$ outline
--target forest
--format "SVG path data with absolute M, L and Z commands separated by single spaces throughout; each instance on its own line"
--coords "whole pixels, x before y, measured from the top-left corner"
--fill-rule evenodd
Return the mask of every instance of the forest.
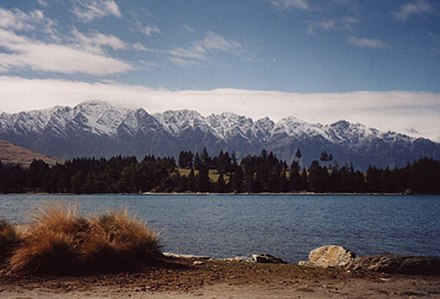
M 235 153 L 221 152 L 216 156 L 211 157 L 205 148 L 201 152 L 181 151 L 177 161 L 171 157 L 156 157 L 148 154 L 141 162 L 134 157 L 115 156 L 109 159 L 78 158 L 51 166 L 40 160 L 34 160 L 28 168 L 18 165 L 4 164 L 0 163 L 0 193 L 24 193 L 28 192 L 89 194 L 98 193 L 188 192 L 213 193 L 294 193 L 303 192 L 326 193 L 390 193 L 413 194 L 440 194 L 440 162 L 429 158 L 422 158 L 402 168 L 378 168 L 371 166 L 365 171 L 356 170 L 352 165 L 339 166 L 331 154 L 323 151 L 319 159 L 312 161 L 310 165 L 304 165 L 300 149 L 296 150 L 295 158 L 289 164 L 277 158 L 275 154 L 264 150 L 258 155 L 247 155 L 238 162 Z

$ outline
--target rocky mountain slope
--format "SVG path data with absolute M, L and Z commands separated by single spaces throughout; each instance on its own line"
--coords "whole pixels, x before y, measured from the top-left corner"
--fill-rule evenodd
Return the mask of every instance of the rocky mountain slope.
M 206 146 L 210 154 L 216 155 L 220 150 L 235 151 L 239 158 L 247 154 L 257 154 L 263 149 L 274 152 L 279 157 L 290 163 L 299 147 L 303 154 L 303 162 L 308 165 L 313 159 L 319 159 L 321 151 L 325 150 L 333 155 L 340 165 L 351 162 L 358 168 L 365 169 L 368 165 L 385 166 L 402 166 L 423 156 L 428 156 L 440 160 L 440 145 L 424 138 L 415 138 L 394 132 L 385 132 L 370 128 L 358 123 L 352 123 L 342 120 L 329 125 L 307 123 L 291 116 L 283 119 L 276 123 L 268 118 L 256 120 L 231 113 L 214 114 L 204 117 L 197 112 L 188 110 L 170 111 L 153 115 L 141 108 L 133 110 L 115 106 L 99 101 L 90 101 L 71 107 L 55 107 L 45 110 L 22 112 L 14 114 L 0 113 L 0 138 L 47 155 L 69 159 L 80 156 L 109 157 L 115 155 L 135 155 L 140 158 L 148 154 L 176 157 L 181 150 L 200 151 Z

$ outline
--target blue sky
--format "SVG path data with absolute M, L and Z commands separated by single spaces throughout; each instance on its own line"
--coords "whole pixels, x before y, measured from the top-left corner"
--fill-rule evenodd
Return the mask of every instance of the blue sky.
M 270 116 L 276 120 L 291 114 L 314 122 L 329 122 L 344 118 L 383 128 L 405 131 L 413 128 L 428 136 L 440 127 L 439 115 L 440 109 L 440 2 L 432 0 L 332 0 L 324 1 L 302 0 L 152 0 L 148 1 L 134 0 L 37 0 L 9 1 L 0 1 L 0 89 L 0 111 L 11 112 L 49 107 L 54 104 L 71 105 L 86 100 L 99 99 L 130 106 L 141 106 L 150 112 L 160 112 L 167 109 L 194 109 L 206 114 L 227 109 L 254 117 Z M 385 122 L 383 116 L 394 116 Z

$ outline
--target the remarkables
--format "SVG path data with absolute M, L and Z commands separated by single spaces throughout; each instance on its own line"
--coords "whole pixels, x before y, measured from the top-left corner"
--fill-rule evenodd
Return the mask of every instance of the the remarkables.
M 151 115 L 143 109 L 134 110 L 118 107 L 99 101 L 90 101 L 71 107 L 55 107 L 50 109 L 12 114 L 0 113 L 0 138 L 16 144 L 50 156 L 69 159 L 88 156 L 107 157 L 118 155 L 134 155 L 141 159 L 147 154 L 176 157 L 181 150 L 197 152 L 206 147 L 210 154 L 216 155 L 222 150 L 236 153 L 238 158 L 248 154 L 258 154 L 263 149 L 274 152 L 278 157 L 290 163 L 299 147 L 303 154 L 302 162 L 308 166 L 313 159 L 319 159 L 321 151 L 325 151 L 332 154 L 339 164 L 353 163 L 356 168 L 365 169 L 370 165 L 381 167 L 390 166 L 402 166 L 424 156 L 440 159 L 440 144 L 421 138 L 417 139 L 393 132 L 383 132 L 355 123 L 339 121 L 330 125 L 310 124 L 292 117 L 287 117 L 276 123 L 268 118 L 256 120 L 231 113 L 214 114 L 204 117 L 197 112 L 188 110 L 172 111 Z

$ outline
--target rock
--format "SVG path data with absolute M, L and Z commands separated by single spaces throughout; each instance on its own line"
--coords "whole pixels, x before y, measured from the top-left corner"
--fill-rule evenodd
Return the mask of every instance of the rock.
M 206 256 L 193 255 L 187 254 L 179 254 L 167 252 L 164 252 L 163 255 L 167 257 L 174 258 L 191 259 L 193 259 L 208 260 L 212 258 L 208 256 Z
M 329 246 L 324 246 L 317 248 L 313 250 L 309 253 L 309 262 L 313 264 L 318 267 L 326 268 L 331 267 L 344 267 L 348 265 L 355 257 L 355 253 L 341 246 L 335 245 L 327 245 Z
M 257 263 L 270 263 L 281 264 L 285 264 L 287 263 L 280 258 L 279 258 L 266 253 L 261 253 L 263 254 L 256 254 L 252 255 L 252 260 Z
M 440 259 L 432 257 L 404 256 L 396 255 L 373 255 L 371 256 L 357 257 L 346 267 L 351 270 L 364 270 L 388 273 L 396 273 L 420 275 L 440 275 Z
M 195 261 L 194 260 L 193 265 L 197 265 L 195 266 L 200 265 L 204 265 L 205 263 L 201 261 Z
M 415 192 L 411 189 L 407 189 L 403 191 L 402 194 L 403 195 L 415 195 Z
M 221 259 L 225 261 L 236 262 L 249 262 L 251 263 L 255 261 L 251 258 L 253 257 L 238 256 L 237 257 L 227 258 Z

